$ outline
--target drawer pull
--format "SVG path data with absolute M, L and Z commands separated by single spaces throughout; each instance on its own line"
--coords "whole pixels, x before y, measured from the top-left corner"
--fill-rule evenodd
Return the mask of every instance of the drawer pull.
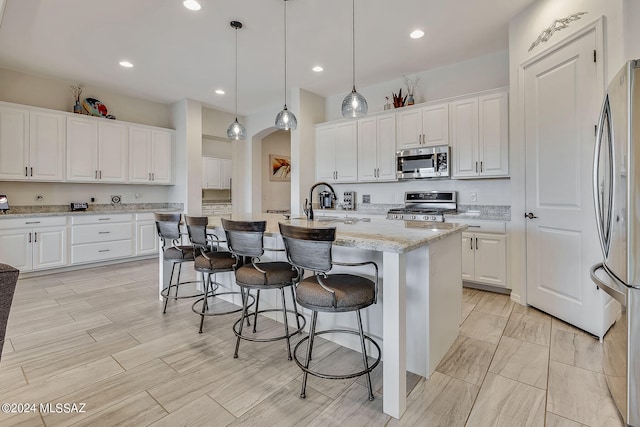
M 108 217 L 106 218 L 98 218 L 98 220 L 105 221 L 106 220 L 110 220 L 110 218 Z
M 101 250 L 98 250 L 99 253 L 109 252 L 111 250 L 109 249 L 105 249 Z
M 468 225 L 468 228 L 481 228 L 481 226 L 479 225 Z
M 110 232 L 108 231 L 100 231 L 102 232 L 98 232 L 98 234 L 110 234 Z
M 41 222 L 39 221 L 26 221 L 25 224 L 38 224 Z

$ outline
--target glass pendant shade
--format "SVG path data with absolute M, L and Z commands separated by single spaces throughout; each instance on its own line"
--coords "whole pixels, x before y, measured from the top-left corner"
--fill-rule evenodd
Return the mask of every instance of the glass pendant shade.
M 348 94 L 344 99 L 342 103 L 342 109 L 341 109 L 343 117 L 348 118 L 357 118 L 362 117 L 366 115 L 368 111 L 368 105 L 366 99 L 362 95 L 358 93 L 354 87 L 351 93 Z
M 238 122 L 237 117 L 234 122 L 228 127 L 227 132 L 227 138 L 235 140 L 242 140 L 246 139 L 246 129 L 242 124 Z
M 284 108 L 276 117 L 275 122 L 276 127 L 280 130 L 295 130 L 297 127 L 297 120 L 294 114 L 287 109 L 286 104 Z

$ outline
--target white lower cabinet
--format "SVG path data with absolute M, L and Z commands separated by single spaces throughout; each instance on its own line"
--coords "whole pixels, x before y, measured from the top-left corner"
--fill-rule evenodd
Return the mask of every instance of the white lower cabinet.
M 78 264 L 134 256 L 133 214 L 114 214 L 112 215 L 85 215 L 72 217 L 71 236 L 71 264 Z
M 153 213 L 143 213 L 139 214 L 136 214 L 136 255 L 144 255 L 157 254 L 159 247 L 159 241 Z
M 0 221 L 0 262 L 11 265 L 23 272 L 68 266 L 67 247 L 67 217 L 55 217 L 53 218 L 17 218 Z
M 489 284 L 495 286 L 506 287 L 506 236 L 498 234 L 478 233 L 462 232 L 462 277 L 464 281 L 468 281 Z

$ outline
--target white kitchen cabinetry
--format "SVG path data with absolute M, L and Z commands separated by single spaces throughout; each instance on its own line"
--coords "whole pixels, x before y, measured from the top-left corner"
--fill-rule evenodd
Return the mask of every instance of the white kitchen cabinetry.
M 71 264 L 79 264 L 119 258 L 131 257 L 134 253 L 133 214 L 105 214 L 103 215 L 91 215 L 73 216 L 71 220 Z
M 449 107 L 447 103 L 412 109 L 407 111 L 399 112 L 396 114 L 397 122 L 397 140 L 396 145 L 398 150 L 413 148 L 419 148 L 428 146 L 449 145 Z
M 0 260 L 13 266 L 23 272 L 67 266 L 67 234 L 66 217 L 31 217 L 10 219 L 0 221 Z
M 136 227 L 136 255 L 144 255 L 157 254 L 159 249 L 159 240 L 155 223 L 154 214 L 152 213 L 140 213 L 135 215 Z
M 66 116 L 46 111 L 34 110 L 3 104 L 0 108 L 0 179 L 9 180 L 62 181 L 64 177 L 65 128 Z
M 506 280 L 506 243 L 505 224 L 492 222 L 478 222 L 470 225 L 469 229 L 462 233 L 462 280 L 466 281 L 486 284 L 494 286 L 507 287 Z
M 501 92 L 457 101 L 450 104 L 451 127 L 451 141 L 453 166 L 452 177 L 457 178 L 480 177 L 499 177 L 508 175 L 508 94 L 502 90 Z
M 105 120 L 99 122 L 96 118 L 74 117 L 68 117 L 67 122 L 67 181 L 125 183 L 127 179 L 128 149 L 128 134 L 126 125 Z
M 333 182 L 356 182 L 358 178 L 358 162 L 357 122 L 353 120 L 346 122 L 342 122 L 323 125 L 316 127 L 316 176 L 317 181 Z
M 392 181 L 396 179 L 395 153 L 396 149 L 395 137 L 396 138 L 395 114 L 387 114 L 358 120 L 358 148 L 357 152 L 358 158 L 358 181 Z
M 229 189 L 231 185 L 232 162 L 230 159 L 226 159 L 210 157 L 203 157 L 202 164 L 202 188 L 207 189 Z
M 129 126 L 129 182 L 133 183 L 156 184 L 171 184 L 172 180 L 173 144 L 173 135 L 171 131 L 160 129 L 155 129 L 139 126 Z

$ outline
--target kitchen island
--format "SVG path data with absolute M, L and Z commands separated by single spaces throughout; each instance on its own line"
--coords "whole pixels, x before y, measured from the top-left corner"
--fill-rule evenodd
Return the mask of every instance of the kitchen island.
M 384 394 L 383 399 L 383 412 L 399 419 L 406 409 L 406 370 L 429 378 L 458 335 L 461 316 L 462 283 L 461 278 L 461 234 L 468 226 L 460 224 L 430 223 L 417 223 L 379 219 L 362 220 L 346 217 L 319 217 L 314 221 L 308 221 L 304 218 L 288 219 L 276 214 L 261 214 L 252 216 L 233 216 L 240 220 L 267 220 L 266 246 L 282 247 L 278 223 L 312 227 L 336 227 L 336 239 L 334 243 L 334 259 L 347 262 L 374 261 L 379 264 L 381 281 L 378 303 L 363 311 L 365 332 L 382 344 Z M 319 321 L 319 330 L 336 327 L 355 327 L 350 315 L 325 315 Z M 160 254 L 160 289 L 168 282 L 168 270 Z M 209 227 L 223 237 L 220 217 L 209 217 Z M 335 341 L 358 351 L 359 342 Z M 364 269 L 355 274 L 367 274 Z

